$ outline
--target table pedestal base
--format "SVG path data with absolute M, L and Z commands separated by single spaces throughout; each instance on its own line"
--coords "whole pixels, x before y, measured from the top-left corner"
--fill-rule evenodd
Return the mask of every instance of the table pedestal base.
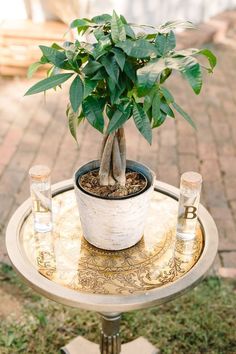
M 71 342 L 61 349 L 61 353 L 68 354 L 99 354 L 101 353 L 98 345 L 80 336 L 71 341 Z M 140 337 L 128 343 L 121 346 L 121 350 L 120 354 L 158 354 L 159 350 L 154 347 L 148 340 L 143 337 Z
M 109 314 L 101 314 L 101 324 L 100 341 L 100 345 L 95 344 L 87 340 L 80 336 L 71 341 L 70 343 L 61 349 L 61 352 L 65 354 L 157 354 L 159 351 L 150 343 L 144 338 L 140 337 L 133 341 L 128 343 L 121 346 L 120 331 L 120 327 L 121 313 L 111 313 Z

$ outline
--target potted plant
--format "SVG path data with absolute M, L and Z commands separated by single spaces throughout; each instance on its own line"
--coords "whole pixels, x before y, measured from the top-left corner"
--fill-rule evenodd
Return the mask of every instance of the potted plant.
M 159 27 L 143 25 L 129 24 L 123 16 L 118 16 L 114 10 L 113 15 L 105 14 L 88 19 L 77 19 L 72 22 L 71 29 L 77 29 L 79 35 L 93 36 L 93 41 L 83 41 L 78 39 L 73 42 L 65 42 L 62 47 L 54 43 L 51 47 L 39 46 L 43 54 L 39 62 L 32 64 L 29 69 L 30 76 L 40 65 L 51 64 L 47 78 L 38 82 L 27 91 L 25 95 L 31 95 L 60 86 L 67 80 L 72 79 L 69 91 L 69 101 L 66 112 L 71 134 L 76 139 L 76 129 L 85 119 L 96 129 L 103 134 L 103 139 L 100 160 L 90 162 L 78 169 L 75 175 L 75 188 L 84 236 L 92 244 L 103 249 L 114 250 L 127 248 L 138 242 L 142 236 L 150 198 L 154 181 L 154 174 L 146 167 L 137 162 L 126 160 L 126 148 L 124 126 L 129 119 L 133 119 L 138 130 L 151 145 L 152 139 L 152 129 L 161 126 L 168 116 L 175 119 L 174 109 L 195 128 L 195 125 L 191 118 L 175 101 L 173 96 L 164 84 L 173 71 L 179 71 L 187 80 L 195 93 L 199 95 L 202 85 L 202 67 L 211 73 L 216 64 L 216 58 L 209 49 L 194 49 L 176 50 L 176 38 L 173 30 L 178 27 L 193 28 L 192 23 L 179 21 L 169 22 Z M 197 59 L 199 55 L 206 57 L 210 67 L 203 67 Z

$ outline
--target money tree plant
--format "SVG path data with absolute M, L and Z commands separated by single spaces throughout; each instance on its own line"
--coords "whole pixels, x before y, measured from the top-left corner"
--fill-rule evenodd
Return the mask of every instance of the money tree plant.
M 175 118 L 175 111 L 179 112 L 182 117 L 195 127 L 193 120 L 175 101 L 174 97 L 165 85 L 167 80 L 174 70 L 180 72 L 190 85 L 195 94 L 199 94 L 202 86 L 202 68 L 211 73 L 216 64 L 216 56 L 208 49 L 199 49 L 191 48 L 183 50 L 176 50 L 176 39 L 174 31 L 177 27 L 186 28 L 193 28 L 193 23 L 180 21 L 168 22 L 160 26 L 137 25 L 128 22 L 123 16 L 118 16 L 114 10 L 113 15 L 105 14 L 88 19 L 77 19 L 72 22 L 70 27 L 77 30 L 81 39 L 85 34 L 89 41 L 77 39 L 73 42 L 65 42 L 63 46 L 53 43 L 50 47 L 41 45 L 42 56 L 39 62 L 32 64 L 29 69 L 30 76 L 43 64 L 52 64 L 47 74 L 47 78 L 40 81 L 30 88 L 25 95 L 30 95 L 56 88 L 68 80 L 71 80 L 69 91 L 69 101 L 66 112 L 70 131 L 73 137 L 77 140 L 76 131 L 78 126 L 86 119 L 96 129 L 104 135 L 101 150 L 100 168 L 99 173 L 100 185 L 111 185 L 116 182 L 121 185 L 125 185 L 126 158 L 126 145 L 124 129 L 124 125 L 129 119 L 133 119 L 138 130 L 151 145 L 152 139 L 152 129 L 159 127 L 164 123 L 167 117 Z M 205 56 L 210 67 L 203 66 L 198 60 L 198 56 Z

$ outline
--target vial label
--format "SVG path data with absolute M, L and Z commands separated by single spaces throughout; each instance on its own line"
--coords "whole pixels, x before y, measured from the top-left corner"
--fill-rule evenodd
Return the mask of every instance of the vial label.
M 202 179 L 201 175 L 197 173 L 193 172 L 186 172 L 181 176 L 180 193 L 178 214 L 177 229 L 177 236 L 185 240 L 190 240 L 194 238 L 196 233 L 197 220 L 198 212 L 198 208 L 200 200 L 200 196 Z

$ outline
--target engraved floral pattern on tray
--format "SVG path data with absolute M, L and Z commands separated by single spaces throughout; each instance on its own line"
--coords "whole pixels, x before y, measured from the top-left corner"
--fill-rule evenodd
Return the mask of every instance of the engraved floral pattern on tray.
M 143 238 L 138 244 L 128 249 L 120 251 L 104 251 L 89 244 L 83 237 L 73 189 L 60 194 L 53 198 L 54 222 L 54 232 L 41 234 L 34 233 L 31 214 L 26 220 L 20 233 L 26 254 L 39 273 L 53 281 L 76 291 L 100 294 L 128 294 L 144 292 L 151 289 L 163 286 L 174 281 L 189 271 L 197 261 L 202 251 L 203 245 L 203 236 L 199 225 L 196 237 L 193 241 L 183 241 L 177 239 L 175 230 L 178 204 L 174 199 L 159 192 L 154 192 Z

